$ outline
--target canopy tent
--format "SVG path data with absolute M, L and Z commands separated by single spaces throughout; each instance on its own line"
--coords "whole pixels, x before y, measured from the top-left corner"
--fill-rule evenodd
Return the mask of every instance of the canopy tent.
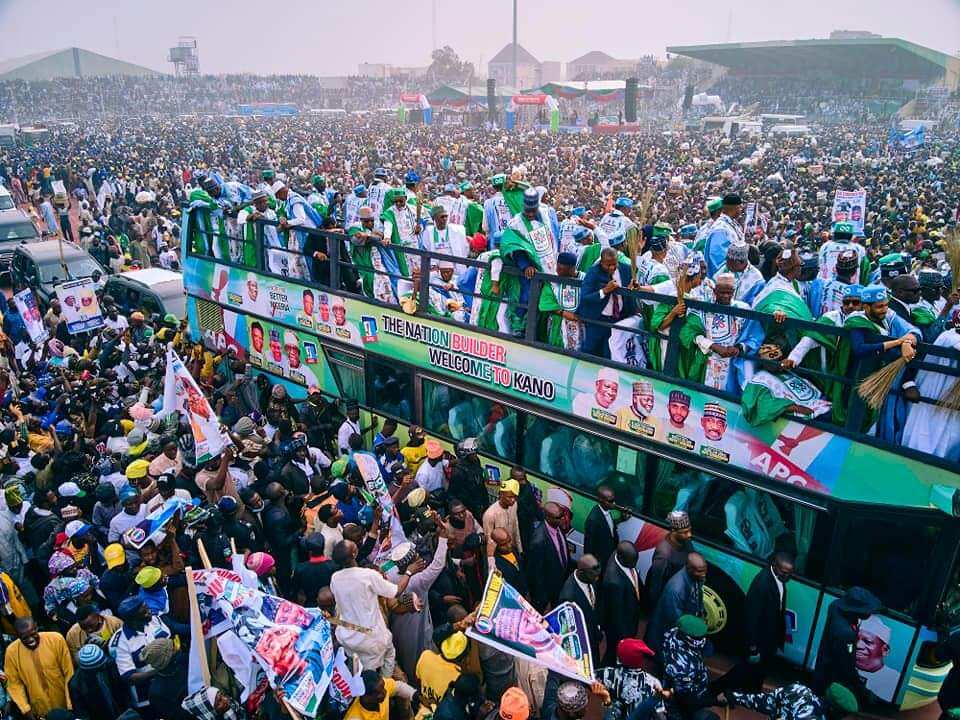
M 418 93 L 410 93 L 404 92 L 400 94 L 400 103 L 398 109 L 398 118 L 402 125 L 407 121 L 407 106 L 418 108 L 422 111 L 423 124 L 428 125 L 432 123 L 432 108 L 430 103 L 425 95 Z
M 513 96 L 506 110 L 505 123 L 506 129 L 510 130 L 515 127 L 517 109 L 521 106 L 545 106 L 549 112 L 549 124 L 551 132 L 558 132 L 560 116 L 558 103 L 555 98 L 543 93 L 538 94 L 521 94 Z
M 626 82 L 622 80 L 603 81 L 599 80 L 589 81 L 552 82 L 537 88 L 524 91 L 526 93 L 538 93 L 545 94 L 558 99 L 570 100 L 585 97 L 588 101 L 604 103 L 615 101 L 623 101 L 625 93 Z M 643 94 L 651 90 L 650 86 L 638 85 L 638 94 Z
M 441 85 L 426 96 L 432 107 L 464 107 L 470 104 L 477 104 L 485 106 L 487 102 L 486 85 L 478 82 L 475 86 L 463 86 Z M 511 87 L 497 85 L 495 93 L 499 104 L 504 105 L 518 92 Z

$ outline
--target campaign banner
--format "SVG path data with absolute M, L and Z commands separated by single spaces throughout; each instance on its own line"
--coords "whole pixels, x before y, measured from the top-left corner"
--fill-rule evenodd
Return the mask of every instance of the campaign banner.
M 94 281 L 90 278 L 85 278 L 64 283 L 55 287 L 56 294 L 61 303 L 63 316 L 70 334 L 77 334 L 102 327 L 105 322 L 95 291 L 96 287 Z
M 207 399 L 171 345 L 167 351 L 167 360 L 162 411 L 164 415 L 176 412 L 182 413 L 189 420 L 194 438 L 197 467 L 219 455 L 231 442 L 227 434 L 221 431 L 219 419 L 212 409 Z
M 406 538 L 387 485 L 380 471 L 378 461 L 373 455 L 363 452 L 356 452 L 352 457 L 363 479 L 367 491 L 371 494 L 382 509 L 383 517 L 389 517 L 391 525 L 390 542 L 389 547 L 395 547 L 404 542 Z M 381 551 L 385 551 L 388 547 L 381 547 Z
M 856 233 L 863 234 L 866 213 L 866 190 L 849 191 L 836 190 L 832 213 L 833 223 L 842 222 L 853 224 Z
M 29 288 L 21 291 L 13 296 L 17 309 L 26 326 L 29 337 L 34 344 L 40 344 L 48 338 L 49 334 L 45 326 L 35 297 Z
M 226 334 L 248 349 L 252 364 L 294 382 L 300 373 L 308 377 L 293 387 L 309 385 L 308 367 L 322 389 L 338 396 L 342 392 L 326 362 L 326 349 L 353 349 L 389 363 L 400 363 L 561 415 L 574 414 L 603 437 L 632 436 L 689 455 L 693 464 L 700 458 L 757 473 L 772 481 L 786 483 L 843 499 L 868 501 L 881 491 L 898 504 L 929 507 L 929 486 L 954 483 L 949 471 L 786 418 L 757 426 L 746 421 L 738 402 L 623 367 L 612 367 L 504 338 L 490 336 L 430 317 L 409 316 L 396 307 L 377 305 L 359 298 L 304 287 L 290 281 L 191 258 L 185 265 L 185 285 L 189 288 L 188 311 L 192 328 L 198 335 L 203 306 L 222 307 Z M 542 440 L 542 471 L 559 476 L 600 476 L 615 469 L 613 461 L 598 449 L 584 445 L 572 428 L 557 424 Z M 289 367 L 292 345 L 283 339 L 287 329 L 294 329 L 300 341 L 298 368 Z M 319 344 L 319 364 L 306 363 L 314 348 L 309 343 Z
M 152 511 L 141 521 L 124 533 L 123 541 L 137 550 L 141 549 L 149 540 L 158 544 L 164 539 L 167 524 L 175 518 L 178 513 L 182 514 L 187 512 L 194 505 L 174 496 Z
M 563 603 L 545 618 L 514 588 L 505 582 L 501 573 L 495 570 L 489 575 L 474 625 L 466 631 L 468 636 L 511 655 L 533 662 L 574 680 L 589 683 L 593 681 L 593 667 L 586 625 L 581 610 L 573 603 Z
M 317 716 L 324 695 L 334 674 L 335 658 L 331 625 L 317 608 L 306 608 L 279 597 L 245 586 L 237 574 L 223 570 L 193 570 L 193 579 L 200 617 L 205 629 L 216 625 L 221 633 L 231 630 L 252 655 L 264 672 L 271 687 L 283 689 L 288 703 L 297 711 L 312 718 Z
M 899 130 L 895 127 L 891 127 L 888 134 L 888 145 L 891 149 L 911 152 L 920 149 L 925 143 L 925 126 L 919 125 L 911 130 L 903 131 Z

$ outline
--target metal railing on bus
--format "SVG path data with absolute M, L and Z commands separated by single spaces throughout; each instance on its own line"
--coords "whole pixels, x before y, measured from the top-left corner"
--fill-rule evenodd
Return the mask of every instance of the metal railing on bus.
M 214 249 L 219 235 L 193 227 L 185 241 L 189 254 L 305 285 L 343 293 L 377 304 L 386 304 L 363 293 L 359 286 L 359 272 L 389 277 L 392 284 L 411 277 L 371 267 L 357 268 L 349 254 L 350 236 L 342 232 L 294 227 L 281 231 L 279 223 L 258 218 L 253 235 L 253 263 L 244 262 L 248 239 L 227 232 L 230 258 L 220 257 Z M 474 302 L 488 300 L 521 310 L 526 321 L 520 334 L 487 329 L 447 316 L 445 320 L 479 332 L 538 346 L 542 348 L 695 389 L 739 404 L 741 396 L 678 376 L 681 345 L 680 336 L 684 322 L 671 322 L 667 334 L 642 327 L 634 328 L 600 320 L 577 317 L 582 324 L 636 334 L 640 343 L 656 336 L 664 359 L 662 370 L 617 362 L 605 357 L 551 346 L 538 334 L 542 313 L 539 308 L 540 292 L 545 283 L 581 288 L 582 280 L 537 272 L 530 278 L 527 303 L 457 287 L 456 292 Z M 856 363 L 844 376 L 797 365 L 791 371 L 814 382 L 818 387 L 826 381 L 844 386 L 845 423 L 841 426 L 829 420 L 792 416 L 795 420 L 835 432 L 918 459 L 954 469 L 958 464 L 907 447 L 891 445 L 863 431 L 869 411 L 854 389 L 862 379 Z M 773 328 L 781 335 L 806 331 L 837 338 L 850 336 L 852 329 L 790 318 L 778 324 L 772 314 L 685 298 L 686 309 L 709 313 L 717 313 L 758 322 L 767 338 Z M 938 373 L 955 379 L 960 377 L 960 352 L 921 342 L 910 368 Z M 489 268 L 489 264 L 476 259 L 443 254 L 392 243 L 386 248 L 433 268 L 444 262 L 459 268 Z M 416 308 L 413 315 L 436 318 L 438 313 L 431 313 L 430 290 L 447 290 L 444 285 L 431 281 L 431 272 L 420 272 L 416 290 Z M 327 258 L 321 262 L 297 250 L 264 244 L 264 232 L 267 227 L 276 228 L 282 243 L 294 236 L 302 246 L 314 243 Z M 677 297 L 617 287 L 614 293 L 640 301 L 676 305 Z M 519 278 L 523 275 L 517 267 L 504 262 L 501 273 Z M 271 257 L 275 268 L 277 258 L 288 258 L 286 273 L 271 270 Z M 191 247 L 193 238 L 207 236 L 206 248 Z M 753 353 L 739 356 L 761 364 L 769 361 Z M 919 397 L 918 404 L 937 404 L 941 398 Z M 928 362 L 925 358 L 945 358 L 955 365 Z M 890 395 L 903 395 L 903 389 L 893 386 Z

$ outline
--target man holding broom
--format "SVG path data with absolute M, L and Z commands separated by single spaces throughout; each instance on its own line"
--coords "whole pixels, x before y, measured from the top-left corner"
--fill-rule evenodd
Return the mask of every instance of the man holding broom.
M 848 337 L 841 338 L 838 348 L 837 372 L 842 376 L 849 375 L 853 365 L 857 365 L 856 377 L 865 378 L 857 387 L 858 401 L 851 410 L 855 418 L 859 418 L 862 430 L 866 430 L 876 424 L 875 434 L 888 442 L 900 444 L 907 413 L 906 401 L 919 399 L 915 382 L 903 382 L 904 367 L 916 356 L 916 348 L 921 339 L 920 331 L 901 317 L 888 310 L 889 295 L 886 286 L 875 284 L 861 290 L 861 311 L 852 313 L 844 320 L 844 327 L 853 330 Z M 895 383 L 901 389 L 892 397 L 887 397 Z

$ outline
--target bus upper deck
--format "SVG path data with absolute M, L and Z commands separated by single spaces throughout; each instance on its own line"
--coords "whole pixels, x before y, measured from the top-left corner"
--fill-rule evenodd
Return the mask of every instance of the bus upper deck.
M 186 225 L 183 233 L 185 282 L 191 326 L 213 347 L 235 350 L 260 370 L 302 392 L 313 385 L 335 398 L 354 399 L 375 414 L 422 426 L 433 436 L 451 442 L 478 436 L 490 486 L 512 468 L 521 468 L 568 493 L 581 523 L 599 486 L 608 484 L 631 515 L 618 526 L 621 537 L 632 537 L 648 561 L 669 510 L 687 509 L 695 525 L 699 549 L 711 563 L 710 586 L 716 588 L 727 637 L 736 637 L 739 608 L 747 586 L 774 550 L 786 549 L 797 557 L 797 579 L 791 586 L 791 632 L 783 655 L 798 665 L 812 667 L 828 603 L 854 584 L 872 589 L 885 604 L 883 620 L 891 634 L 888 664 L 898 669 L 880 695 L 905 707 L 930 701 L 947 667 L 936 655 L 937 629 L 960 624 L 956 556 L 960 530 L 953 511 L 958 467 L 944 459 L 883 443 L 849 427 L 791 416 L 754 426 L 745 419 L 737 396 L 678 377 L 679 326 L 663 338 L 666 361 L 659 371 L 559 349 L 541 341 L 539 304 L 529 301 L 523 337 L 480 328 L 452 315 L 436 296 L 442 288 L 428 272 L 393 278 L 401 285 L 400 304 L 385 303 L 361 293 L 344 234 L 300 230 L 323 245 L 325 261 L 314 266 L 302 253 L 263 246 L 264 222 L 258 220 L 251 244 L 231 237 L 228 251 L 217 258 L 216 244 L 195 242 L 206 235 Z M 423 267 L 450 263 L 480 272 L 482 261 L 396 247 Z M 854 379 L 801 368 L 800 376 L 853 386 Z M 579 288 L 579 281 L 535 274 L 529 296 L 536 299 L 540 283 L 555 282 Z M 723 305 L 722 311 L 773 324 L 771 317 Z M 619 290 L 645 300 L 674 303 L 676 298 Z M 816 324 L 787 319 L 779 330 L 812 327 Z M 940 348 L 921 346 L 928 358 L 953 356 Z M 720 309 L 708 303 L 688 300 L 690 310 Z M 643 343 L 649 334 L 637 326 L 627 331 Z M 272 272 L 280 253 L 289 274 Z M 849 331 L 816 325 L 815 329 L 841 336 Z M 958 372 L 948 365 L 942 369 L 953 378 Z M 941 368 L 924 359 L 922 368 Z

